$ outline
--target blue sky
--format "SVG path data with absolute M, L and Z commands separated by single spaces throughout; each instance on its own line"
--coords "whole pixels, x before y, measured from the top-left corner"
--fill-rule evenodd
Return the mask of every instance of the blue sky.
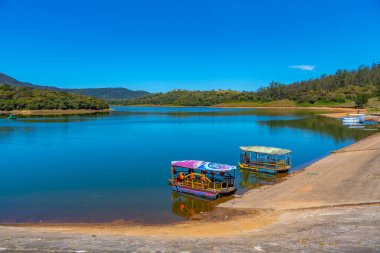
M 253 90 L 266 85 L 273 80 L 285 83 L 316 77 L 324 73 L 333 73 L 339 68 L 351 69 L 363 64 L 367 65 L 380 61 L 380 0 L 349 1 L 303 0 L 286 1 L 262 0 L 138 0 L 133 1 L 99 0 L 67 0 L 63 1 L 37 0 L 0 0 L 0 71 L 21 80 L 43 85 L 52 85 L 60 87 L 122 87 L 152 91 L 167 91 L 175 88 L 198 89 L 224 89 Z

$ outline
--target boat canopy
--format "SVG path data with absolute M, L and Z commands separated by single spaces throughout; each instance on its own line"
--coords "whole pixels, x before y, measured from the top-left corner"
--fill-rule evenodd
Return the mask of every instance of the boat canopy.
M 240 147 L 240 150 L 247 152 L 251 152 L 267 154 L 272 155 L 283 155 L 291 153 L 291 150 L 285 149 L 276 148 L 272 147 L 258 146 L 244 146 Z
M 197 169 L 206 171 L 211 172 L 230 171 L 236 169 L 236 166 L 233 166 L 229 165 L 203 161 L 195 160 L 185 160 L 181 161 L 172 161 L 172 166 L 185 168 L 192 169 Z

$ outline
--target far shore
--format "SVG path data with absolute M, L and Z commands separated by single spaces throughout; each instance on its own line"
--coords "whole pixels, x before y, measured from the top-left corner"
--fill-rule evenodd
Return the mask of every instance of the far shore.
M 322 113 L 318 115 L 320 115 L 331 118 L 341 118 L 349 114 L 358 113 L 368 113 L 368 109 L 358 109 L 351 107 L 322 107 L 314 106 L 316 107 L 310 106 L 228 106 L 224 105 L 220 106 L 219 105 L 211 106 L 193 106 L 171 105 L 164 105 L 142 104 L 137 105 L 122 105 L 127 106 L 135 107 L 133 106 L 142 107 L 155 107 L 166 108 L 164 107 L 171 108 L 175 107 L 184 108 L 213 108 L 236 109 L 265 109 L 294 110 L 303 110 L 322 111 L 326 111 L 326 113 Z
M 367 109 L 357 109 L 353 108 L 337 107 L 315 107 L 309 106 L 311 107 L 293 106 L 249 106 L 245 107 L 225 106 L 213 106 L 211 107 L 220 108 L 237 108 L 242 109 L 246 108 L 259 109 L 291 109 L 310 110 L 322 110 L 340 112 L 353 113 L 353 112 L 357 113 L 359 110 L 361 114 L 367 112 Z
M 316 110 L 329 112 L 321 114 L 321 115 L 335 118 L 342 117 L 350 113 L 367 113 L 367 109 L 344 108 L 336 107 L 312 107 L 290 106 L 244 106 L 240 107 L 234 106 L 217 106 L 219 105 L 211 106 L 192 106 L 170 105 L 123 105 L 126 106 L 151 107 L 159 107 L 163 108 L 166 107 L 170 108 L 174 107 L 187 108 L 222 108 L 229 109 L 233 108 L 240 109 L 267 109 L 300 110 Z M 86 114 L 103 113 L 107 112 L 112 111 L 112 107 L 108 109 L 94 110 L 86 109 L 72 110 L 74 109 L 66 110 L 28 110 L 20 110 L 4 111 L 0 111 L 0 115 L 8 114 L 23 115 L 65 115 Z
M 92 110 L 88 109 L 83 109 L 73 110 L 69 109 L 71 110 L 22 110 L 4 111 L 0 111 L 0 114 L 6 114 L 25 115 L 68 115 L 83 114 L 87 114 L 102 113 L 109 112 L 111 109 Z
M 165 107 L 172 108 L 170 107 L 189 108 L 224 108 L 229 109 L 233 108 L 240 109 L 291 109 L 314 110 L 323 110 L 341 112 L 353 113 L 354 111 L 355 113 L 359 110 L 361 114 L 367 112 L 367 109 L 356 109 L 352 107 L 341 107 L 307 106 L 236 106 L 230 105 L 232 106 L 224 105 L 202 106 L 195 106 L 175 105 L 167 104 L 163 105 L 147 104 L 137 104 L 135 105 L 110 105 L 112 106 L 116 106 L 139 107 Z

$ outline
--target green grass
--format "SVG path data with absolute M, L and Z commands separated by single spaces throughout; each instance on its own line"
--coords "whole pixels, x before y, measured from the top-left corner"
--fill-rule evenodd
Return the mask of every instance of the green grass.
M 266 103 L 260 102 L 228 102 L 215 105 L 215 106 L 220 107 L 293 107 L 297 106 L 296 103 L 296 102 L 286 99 L 282 99 L 284 100 L 280 100 L 269 102 L 264 102 Z
M 380 99 L 378 98 L 371 98 L 370 100 L 369 98 L 368 107 L 368 112 L 374 113 L 375 112 L 380 113 Z
M 307 103 L 297 103 L 297 106 L 304 107 L 327 107 L 344 108 L 353 108 L 355 105 L 356 104 L 352 101 L 347 101 L 343 103 L 333 102 L 318 102 L 313 104 Z
M 307 103 L 298 103 L 294 101 L 287 99 L 282 99 L 284 100 L 280 100 L 269 102 L 230 102 L 222 103 L 215 106 L 222 107 L 325 107 L 346 108 L 351 108 L 355 106 L 354 102 L 352 101 L 347 101 L 343 103 L 330 102 L 328 103 L 322 102 L 318 102 L 313 104 Z

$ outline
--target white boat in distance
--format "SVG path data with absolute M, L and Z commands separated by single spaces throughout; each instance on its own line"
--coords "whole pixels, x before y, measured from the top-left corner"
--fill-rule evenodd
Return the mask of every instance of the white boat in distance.
M 349 115 L 342 118 L 343 125 L 358 125 L 365 121 L 365 114 L 349 114 Z

